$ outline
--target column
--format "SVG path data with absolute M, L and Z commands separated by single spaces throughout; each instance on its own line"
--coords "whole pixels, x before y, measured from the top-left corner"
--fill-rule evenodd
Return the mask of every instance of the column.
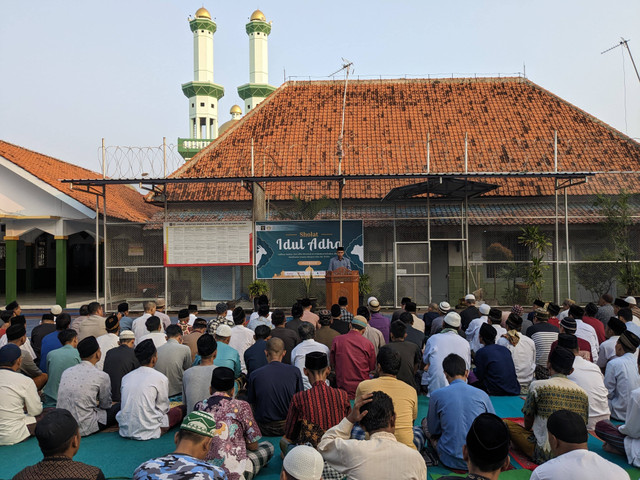
M 33 292 L 34 268 L 33 269 L 34 261 L 34 248 L 32 243 L 25 243 L 25 292 L 29 293 Z
M 65 309 L 67 302 L 67 250 L 68 236 L 55 236 L 56 252 L 56 303 Z
M 6 246 L 6 266 L 5 270 L 6 284 L 6 290 L 5 303 L 8 304 L 17 299 L 17 245 L 20 237 L 5 236 L 4 239 Z

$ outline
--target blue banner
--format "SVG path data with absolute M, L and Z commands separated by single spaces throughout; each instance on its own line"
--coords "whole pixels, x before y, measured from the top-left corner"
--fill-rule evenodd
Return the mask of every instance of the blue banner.
M 336 256 L 336 249 L 340 244 L 340 221 L 311 221 L 256 222 L 256 259 L 257 279 L 280 278 L 297 278 L 311 274 L 315 277 L 324 277 L 331 258 Z M 358 270 L 363 273 L 364 252 L 363 247 L 363 225 L 361 220 L 343 221 L 343 245 L 345 249 L 345 257 L 351 261 L 351 270 Z

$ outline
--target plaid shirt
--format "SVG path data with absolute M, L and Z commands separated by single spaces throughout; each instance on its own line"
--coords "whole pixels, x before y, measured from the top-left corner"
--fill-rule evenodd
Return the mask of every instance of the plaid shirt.
M 346 322 L 351 323 L 354 317 L 352 313 L 350 313 L 347 309 L 343 308 L 341 308 L 341 316 L 342 320 Z

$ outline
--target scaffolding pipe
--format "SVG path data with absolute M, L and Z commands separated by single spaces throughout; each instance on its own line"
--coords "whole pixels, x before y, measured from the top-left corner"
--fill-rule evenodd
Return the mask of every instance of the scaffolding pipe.
M 555 273 L 555 291 L 556 303 L 560 305 L 560 301 L 559 260 L 559 233 L 558 210 L 558 180 L 556 176 L 554 180 L 555 187 L 554 191 L 555 207 L 555 257 L 556 262 L 554 267 Z M 557 129 L 554 132 L 554 170 L 557 174 L 558 168 L 558 160 L 557 137 Z

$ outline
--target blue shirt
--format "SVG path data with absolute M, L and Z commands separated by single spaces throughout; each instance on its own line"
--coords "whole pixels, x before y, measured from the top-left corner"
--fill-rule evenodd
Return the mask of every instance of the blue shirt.
M 120 331 L 128 330 L 132 330 L 132 327 L 133 319 L 129 317 L 125 316 L 123 316 L 120 320 Z
M 40 361 L 40 369 L 43 373 L 47 373 L 47 356 L 49 352 L 57 349 L 63 347 L 57 335 L 61 332 L 57 330 L 47 335 L 43 338 L 41 346 Z
M 475 353 L 475 373 L 479 380 L 483 383 L 486 390 L 490 395 L 496 395 L 500 396 L 509 395 L 519 395 L 521 388 L 517 378 L 512 356 L 509 350 L 501 345 L 494 344 L 485 346 Z
M 251 373 L 248 378 L 248 400 L 254 407 L 255 419 L 259 422 L 268 422 L 281 421 L 286 419 L 291 400 L 296 393 L 304 390 L 302 377 L 299 369 L 291 365 L 287 365 L 277 361 L 273 361 Z
M 263 339 L 259 339 L 250 347 L 245 351 L 244 356 L 245 363 L 247 370 L 249 374 L 260 367 L 264 366 L 268 363 L 266 357 L 265 351 L 267 342 Z
M 331 257 L 329 264 L 328 271 L 332 271 L 342 267 L 344 267 L 350 270 L 351 270 L 351 264 L 349 259 L 343 256 L 342 260 L 339 260 L 337 256 L 336 256 L 332 258 Z
M 233 370 L 236 378 L 240 377 L 241 371 L 241 364 L 238 352 L 232 347 L 222 342 L 217 342 L 217 352 L 216 357 L 214 360 L 214 366 L 220 366 L 227 367 Z
M 449 386 L 439 389 L 431 394 L 430 399 L 427 419 L 430 435 L 441 435 L 437 445 L 438 454 L 443 464 L 451 468 L 466 470 L 468 466 L 462 457 L 462 448 L 466 441 L 466 436 L 471 425 L 477 416 L 483 413 L 495 413 L 489 396 L 483 391 L 469 385 L 461 379 L 456 379 Z

